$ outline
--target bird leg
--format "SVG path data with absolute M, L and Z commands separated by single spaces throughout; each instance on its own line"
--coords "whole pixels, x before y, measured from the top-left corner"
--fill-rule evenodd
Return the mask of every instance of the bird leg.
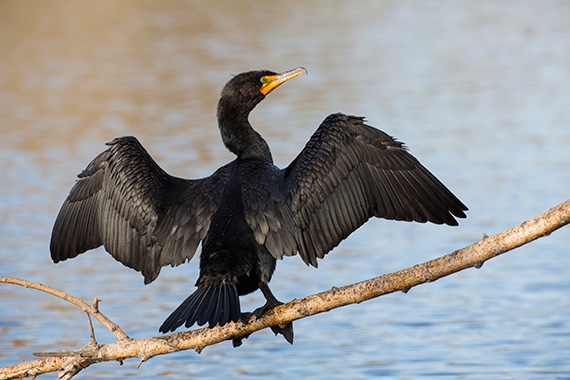
M 284 304 L 278 300 L 277 300 L 266 283 L 260 281 L 259 287 L 265 297 L 267 301 L 265 305 L 257 309 L 252 313 L 258 318 L 265 312 L 275 307 Z M 292 322 L 290 322 L 282 326 L 270 326 L 275 335 L 279 334 L 283 335 L 286 340 L 291 344 L 293 344 L 293 338 L 294 336 Z
M 264 306 L 257 308 L 252 314 L 251 312 L 245 313 L 241 313 L 240 319 L 244 324 L 248 323 L 251 317 L 260 318 L 263 313 L 275 307 L 284 304 L 278 300 L 277 300 L 266 283 L 260 282 L 259 287 L 266 299 L 267 300 Z M 282 326 L 270 326 L 275 335 L 280 334 L 291 344 L 293 344 L 294 333 L 293 330 L 292 321 Z M 232 342 L 234 347 L 239 347 L 242 343 L 242 339 L 247 339 L 250 335 L 246 335 L 236 338 L 234 338 Z

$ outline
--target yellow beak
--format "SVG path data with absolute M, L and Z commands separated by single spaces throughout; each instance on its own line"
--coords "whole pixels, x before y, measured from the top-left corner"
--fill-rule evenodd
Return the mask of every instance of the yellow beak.
M 308 73 L 306 69 L 301 67 L 295 69 L 284 72 L 276 75 L 270 76 L 266 76 L 261 79 L 263 83 L 259 91 L 265 95 L 268 94 L 280 85 L 285 82 L 299 75 Z

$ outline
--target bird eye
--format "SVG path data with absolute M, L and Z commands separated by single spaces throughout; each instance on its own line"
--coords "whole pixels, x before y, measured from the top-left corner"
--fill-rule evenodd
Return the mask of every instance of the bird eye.
M 265 77 L 263 77 L 259 80 L 263 83 L 266 83 L 267 82 L 267 78 Z

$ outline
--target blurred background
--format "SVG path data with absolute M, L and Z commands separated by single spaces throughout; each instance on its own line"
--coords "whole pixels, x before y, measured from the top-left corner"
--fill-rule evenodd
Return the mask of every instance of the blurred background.
M 377 220 L 367 223 L 321 262 L 318 270 L 307 268 L 297 256 L 280 261 L 270 287 L 283 301 L 374 277 L 438 257 L 529 219 L 569 198 L 570 84 L 570 3 L 565 1 L 311 1 L 112 1 L 2 0 L 0 8 L 0 274 L 44 283 L 90 302 L 98 296 L 101 310 L 134 338 L 157 336 L 161 322 L 194 288 L 199 260 L 176 268 L 164 268 L 157 281 L 144 287 L 142 275 L 117 263 L 101 248 L 55 266 L 49 256 L 49 239 L 54 219 L 76 176 L 116 136 L 135 135 L 168 173 L 187 178 L 204 177 L 234 158 L 221 144 L 214 114 L 220 90 L 232 74 L 263 68 L 279 72 L 304 65 L 310 73 L 281 86 L 253 111 L 251 123 L 270 142 L 277 165 L 284 168 L 297 155 L 322 120 L 333 111 L 366 116 L 369 123 L 407 143 L 408 149 L 471 209 L 458 228 Z M 295 322 L 295 344 L 291 346 L 267 330 L 253 335 L 237 350 L 228 341 L 205 349 L 200 356 L 192 351 L 154 358 L 136 369 L 139 360 L 94 365 L 81 373 L 83 379 L 135 376 L 142 378 L 276 378 L 362 379 L 383 376 L 396 379 L 570 378 L 570 228 L 487 262 L 480 270 L 470 269 L 427 285 Z M 32 352 L 79 348 L 89 341 L 86 316 L 70 303 L 36 291 L 0 283 L 0 367 L 34 359 Z M 265 301 L 257 292 L 243 300 L 243 310 L 253 310 Z M 114 337 L 95 322 L 99 342 L 114 342 Z

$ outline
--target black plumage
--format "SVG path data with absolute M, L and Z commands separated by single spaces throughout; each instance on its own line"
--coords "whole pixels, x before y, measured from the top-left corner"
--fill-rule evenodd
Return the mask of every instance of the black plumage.
M 218 121 L 224 145 L 238 157 L 208 177 L 194 180 L 177 178 L 164 172 L 134 137 L 120 137 L 108 143 L 109 148 L 96 157 L 78 177 L 60 211 L 54 226 L 50 248 L 53 261 L 57 263 L 101 245 L 118 261 L 142 273 L 146 283 L 153 282 L 163 265 L 177 266 L 192 258 L 201 241 L 200 275 L 196 283 L 197 289 L 167 319 L 160 328 L 161 332 L 173 331 L 181 325 L 207 324 L 211 327 L 250 316 L 240 312 L 239 296 L 261 289 L 268 302 L 256 314 L 280 304 L 267 287 L 276 266 L 276 259 L 299 253 L 304 262 L 313 266 L 352 232 L 373 216 L 387 219 L 457 225 L 456 217 L 465 217 L 466 206 L 410 154 L 402 143 L 381 131 L 365 124 L 363 118 L 338 113 L 327 116 L 301 152 L 286 169 L 275 167 L 267 142 L 251 127 L 248 118 L 250 111 L 276 87 L 307 70 L 300 68 L 280 74 L 269 71 L 252 71 L 235 76 L 223 88 L 218 106 Z M 274 330 L 283 334 L 290 342 L 293 338 L 292 325 Z

